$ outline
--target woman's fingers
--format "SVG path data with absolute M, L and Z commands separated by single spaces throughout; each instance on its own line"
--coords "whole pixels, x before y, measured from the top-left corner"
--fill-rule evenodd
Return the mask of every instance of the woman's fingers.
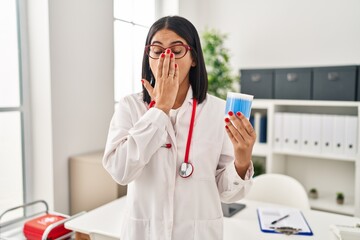
M 174 79 L 175 71 L 175 58 L 174 53 L 172 53 L 170 49 L 165 50 L 165 54 L 162 67 L 162 75 L 163 79 L 173 80 Z
M 165 55 L 163 52 L 160 56 L 160 57 L 158 61 L 157 71 L 156 76 L 157 74 L 156 79 L 157 81 L 163 77 L 163 67 L 164 63 Z
M 174 54 L 172 53 L 170 53 L 169 65 L 168 78 L 169 76 L 170 80 L 173 80 L 175 75 L 175 61 Z
M 231 121 L 230 118 L 225 118 L 226 128 L 228 132 L 230 138 L 233 144 L 237 144 L 239 141 L 243 141 L 243 138 L 238 131 Z
M 163 63 L 162 70 L 162 77 L 165 79 L 167 79 L 169 75 L 170 65 L 169 67 L 170 63 L 170 55 L 172 54 L 170 49 L 166 49 Z
M 177 64 L 175 62 L 174 64 L 174 80 L 179 81 L 179 68 Z
M 238 142 L 234 136 L 228 125 L 224 126 L 226 127 L 226 131 L 233 145 L 236 145 Z
M 255 140 L 256 138 L 256 134 L 253 127 L 250 122 L 241 112 L 237 112 L 236 114 L 238 119 L 240 120 L 240 130 L 243 135 L 247 135 L 250 136 L 251 140 Z
M 251 142 L 255 141 L 256 137 L 256 134 L 251 124 L 244 116 L 244 115 L 239 112 L 235 115 L 237 115 L 236 117 L 233 112 L 229 112 L 229 118 L 225 119 L 225 121 L 229 130 L 236 141 L 238 142 L 240 141 Z
M 162 80 L 168 79 L 168 77 L 172 78 L 175 74 L 175 59 L 174 55 L 171 51 L 170 49 L 166 49 L 165 53 L 162 53 L 158 61 L 157 72 L 157 80 L 160 79 L 164 79 Z
M 149 82 L 150 81 L 145 80 L 147 79 L 142 79 L 141 81 L 143 85 L 149 94 L 151 98 L 151 99 L 155 99 L 154 89 Z

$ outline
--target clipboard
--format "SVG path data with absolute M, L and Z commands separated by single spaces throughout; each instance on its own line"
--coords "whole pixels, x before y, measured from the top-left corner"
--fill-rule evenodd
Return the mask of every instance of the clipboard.
M 295 235 L 305 235 L 312 236 L 313 233 L 303 214 L 299 209 L 291 208 L 267 208 L 257 208 L 257 212 L 259 224 L 261 231 L 267 233 L 281 233 L 275 229 L 289 228 L 293 229 L 297 229 L 296 233 L 292 233 Z

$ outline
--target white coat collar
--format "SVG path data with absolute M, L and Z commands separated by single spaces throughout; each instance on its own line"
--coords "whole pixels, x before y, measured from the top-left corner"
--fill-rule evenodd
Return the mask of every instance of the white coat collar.
M 188 102 L 188 103 L 192 104 L 193 100 L 193 91 L 191 85 L 189 85 L 189 86 L 186 97 L 185 98 L 183 105 L 182 105 L 183 107 L 184 103 Z

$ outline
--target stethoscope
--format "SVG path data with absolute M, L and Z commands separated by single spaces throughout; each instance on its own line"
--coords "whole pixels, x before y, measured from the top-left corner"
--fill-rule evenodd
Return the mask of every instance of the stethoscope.
M 189 155 L 191 142 L 194 125 L 195 117 L 196 113 L 197 101 L 194 97 L 193 99 L 192 112 L 191 117 L 186 147 L 184 160 L 180 166 L 179 171 L 179 175 L 183 178 L 187 178 L 191 176 L 194 170 L 193 164 L 189 162 Z M 153 107 L 155 105 L 155 101 L 151 101 L 149 105 L 149 108 Z M 166 144 L 166 148 L 172 147 L 171 146 L 171 144 Z

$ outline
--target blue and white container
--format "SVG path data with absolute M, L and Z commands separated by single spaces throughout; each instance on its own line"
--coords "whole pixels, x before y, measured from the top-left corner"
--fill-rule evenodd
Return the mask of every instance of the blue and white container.
M 232 111 L 235 115 L 237 112 L 241 112 L 248 120 L 250 117 L 251 109 L 253 98 L 255 96 L 246 94 L 232 92 L 228 92 L 227 95 L 226 103 L 225 114 L 228 114 L 229 111 Z

